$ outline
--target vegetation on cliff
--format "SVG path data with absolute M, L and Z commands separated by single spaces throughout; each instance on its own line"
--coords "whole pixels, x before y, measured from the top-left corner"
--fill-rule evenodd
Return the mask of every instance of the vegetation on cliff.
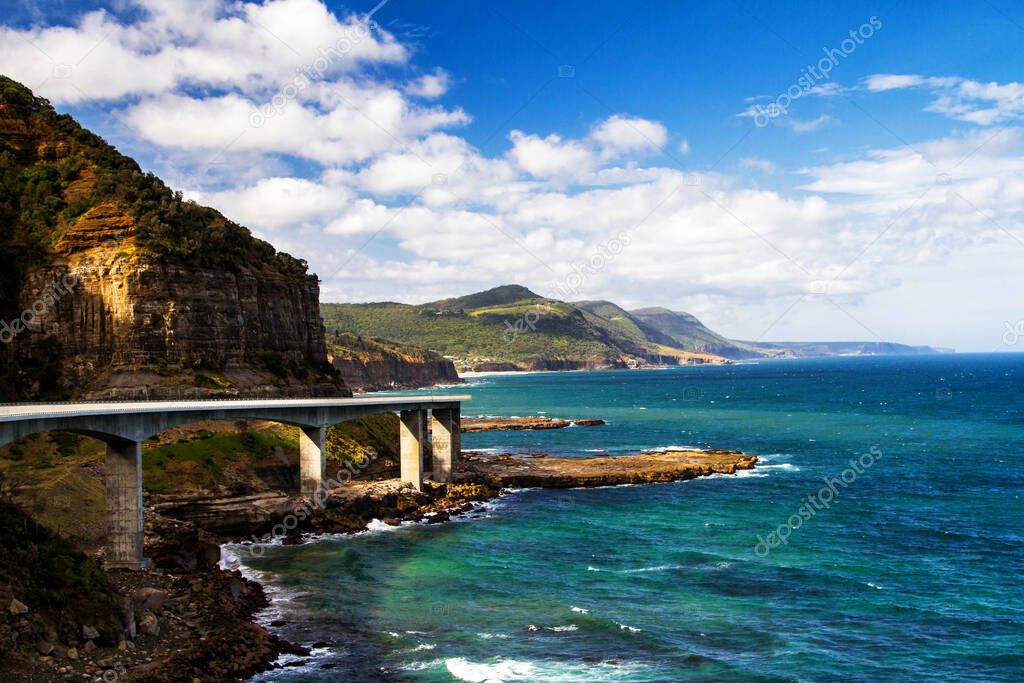
M 34 521 L 18 507 L 6 501 L 0 501 L 0 546 L 4 549 L 0 556 L 0 595 L 3 611 L 15 615 L 21 611 L 13 601 L 23 604 L 27 623 L 21 627 L 35 637 L 43 637 L 47 628 L 58 630 L 57 636 L 65 640 L 80 638 L 80 624 L 91 624 L 110 644 L 116 644 L 120 630 L 119 612 L 114 595 L 101 568 L 68 541 L 58 536 L 50 529 Z M 0 649 L 6 650 L 14 644 L 6 641 L 14 634 L 0 627 Z
M 350 389 L 367 391 L 400 388 L 418 388 L 460 381 L 454 363 L 437 352 L 385 339 L 363 337 L 353 333 L 336 330 L 328 332 L 327 339 L 328 351 L 331 363 Z
M 507 285 L 472 294 L 418 305 L 390 302 L 358 304 L 323 304 L 321 308 L 328 329 L 345 329 L 361 335 L 383 337 L 433 350 L 453 358 L 460 370 L 561 370 L 723 362 L 727 360 L 839 355 L 844 354 L 920 353 L 935 351 L 929 347 L 914 347 L 889 343 L 845 342 L 809 342 L 805 343 L 733 341 L 713 331 L 692 315 L 663 308 L 645 308 L 629 311 L 609 301 L 595 300 L 568 302 L 542 297 L 520 285 Z
M 318 282 L 303 260 L 281 253 L 214 209 L 188 201 L 138 164 L 12 79 L 0 76 L 0 328 L 5 336 L 0 351 L 0 400 L 87 398 L 163 398 L 256 395 L 348 395 L 327 362 L 318 302 Z M 73 283 L 56 295 L 47 288 L 64 280 Z
M 702 362 L 715 360 L 662 344 L 665 338 L 631 332 L 618 322 L 575 304 L 542 297 L 521 286 L 509 285 L 465 296 L 418 305 L 393 303 L 349 304 L 323 304 L 321 308 L 327 328 L 351 330 L 361 335 L 387 338 L 429 349 L 456 358 L 461 369 L 490 369 L 507 363 L 510 369 L 574 369 L 635 366 L 650 363 Z
M 249 231 L 213 209 L 185 200 L 151 173 L 144 173 L 136 162 L 79 125 L 70 115 L 56 113 L 47 100 L 34 96 L 26 86 L 0 75 L 0 227 L 3 231 L 3 271 L 8 274 L 13 265 L 36 265 L 47 260 L 53 248 L 73 224 L 99 205 L 112 204 L 123 209 L 134 219 L 133 230 L 139 246 L 170 262 L 214 268 L 262 268 L 287 276 L 308 277 L 306 262 L 276 251 L 271 244 L 253 237 Z

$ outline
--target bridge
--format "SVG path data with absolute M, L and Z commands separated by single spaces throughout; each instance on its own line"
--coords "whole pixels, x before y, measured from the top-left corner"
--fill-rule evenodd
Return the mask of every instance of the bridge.
M 326 458 L 326 427 L 363 416 L 391 412 L 400 414 L 400 479 L 422 490 L 429 412 L 432 452 L 432 480 L 450 484 L 460 450 L 461 402 L 471 400 L 467 395 L 428 395 L 332 399 L 222 400 L 111 402 L 17 404 L 0 406 L 0 446 L 27 435 L 48 431 L 68 431 L 93 437 L 106 443 L 105 469 L 108 534 L 108 567 L 141 569 L 148 565 L 143 555 L 142 442 L 166 429 L 203 420 L 269 420 L 299 427 L 300 493 L 310 499 L 324 487 Z

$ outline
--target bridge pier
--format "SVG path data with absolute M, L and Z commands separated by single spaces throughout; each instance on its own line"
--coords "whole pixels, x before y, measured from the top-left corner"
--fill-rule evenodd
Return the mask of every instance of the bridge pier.
M 106 565 L 112 568 L 143 569 L 149 564 L 143 557 L 143 510 L 142 499 L 141 442 L 128 440 L 108 440 L 105 459 L 106 503 L 108 526 L 107 558 Z
M 450 408 L 440 409 L 434 408 L 432 412 L 431 433 L 432 459 L 432 471 L 434 481 L 442 483 L 452 483 L 455 462 L 461 451 L 461 423 L 460 412 L 458 408 Z
M 425 449 L 427 410 L 401 410 L 400 415 L 400 477 L 402 482 L 412 483 L 417 490 L 423 490 L 423 464 Z
M 301 427 L 299 438 L 300 484 L 300 494 L 305 498 L 313 498 L 322 485 L 325 478 L 326 458 L 326 427 Z

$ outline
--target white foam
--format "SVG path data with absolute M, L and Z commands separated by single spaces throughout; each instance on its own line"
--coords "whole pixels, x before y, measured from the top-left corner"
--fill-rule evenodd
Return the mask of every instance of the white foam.
M 659 572 L 683 568 L 678 565 L 659 565 L 657 566 L 645 567 L 623 570 L 618 573 L 629 574 L 655 572 Z
M 493 639 L 508 639 L 512 636 L 502 633 L 477 633 L 476 635 L 482 639 L 488 640 Z
M 391 532 L 401 528 L 401 525 L 396 526 L 388 524 L 379 519 L 374 518 L 368 524 L 367 522 L 366 531 L 372 533 Z M 412 525 L 407 522 L 403 522 L 404 525 Z
M 731 475 L 718 473 L 712 474 L 709 478 L 729 477 L 744 478 L 760 478 L 769 476 L 768 472 L 758 472 L 757 469 L 748 469 L 744 470 L 737 470 L 735 474 Z
M 793 472 L 799 472 L 800 468 L 797 466 L 790 463 L 778 463 L 780 464 L 759 465 L 761 464 L 756 465 L 754 469 L 765 470 L 779 470 Z
M 640 663 L 627 664 L 606 662 L 594 663 L 586 663 L 549 661 L 537 662 L 497 658 L 486 663 L 474 662 L 464 658 L 451 658 L 444 661 L 448 673 L 456 679 L 473 683 L 490 683 L 508 681 L 545 681 L 553 683 L 580 683 L 598 680 L 603 681 L 630 680 L 636 679 L 647 666 Z
M 451 658 L 444 661 L 449 673 L 458 680 L 474 683 L 488 683 L 494 681 L 523 680 L 534 680 L 536 668 L 531 662 L 512 660 L 499 660 L 491 664 L 475 663 L 463 658 Z
M 584 614 L 588 614 L 591 612 L 587 609 L 586 609 L 574 606 L 571 606 L 570 608 L 572 612 Z
M 621 628 L 619 629 L 635 633 L 641 632 L 641 629 L 630 626 L 618 622 L 614 622 Z

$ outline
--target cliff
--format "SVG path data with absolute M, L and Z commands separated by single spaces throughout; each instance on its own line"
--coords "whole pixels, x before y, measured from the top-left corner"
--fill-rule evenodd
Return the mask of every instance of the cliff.
M 366 338 L 350 333 L 335 333 L 329 337 L 329 350 L 332 364 L 348 386 L 354 389 L 368 391 L 401 388 L 417 388 L 460 382 L 455 366 L 452 361 L 439 354 L 408 345 L 377 339 Z
M 317 281 L 303 261 L 279 252 L 214 210 L 188 202 L 138 165 L 12 80 L 0 77 L 0 231 L 0 338 L 0 400 L 77 398 L 100 399 L 351 395 L 328 363 Z

